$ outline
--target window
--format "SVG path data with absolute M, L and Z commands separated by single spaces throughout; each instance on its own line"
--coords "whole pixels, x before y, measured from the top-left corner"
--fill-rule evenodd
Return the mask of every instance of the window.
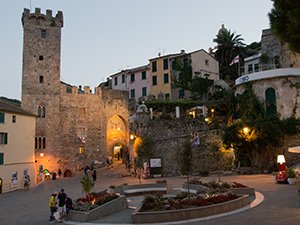
M 80 146 L 79 148 L 79 152 L 80 154 L 84 154 L 85 152 L 85 147 L 84 146 Z
M 36 137 L 35 138 L 35 149 L 46 149 L 46 137 L 38 136 Z
M 168 58 L 167 58 L 163 60 L 163 69 L 166 70 L 168 69 Z
M 178 76 L 178 81 L 182 81 L 183 79 L 184 78 L 182 73 L 179 73 Z
M 133 98 L 135 98 L 135 89 L 131 89 L 130 92 L 130 96 L 131 100 Z
M 164 83 L 166 83 L 164 84 L 169 83 L 169 76 L 167 72 L 165 75 L 164 73 Z
M 43 61 L 43 55 L 40 55 L 39 58 L 40 61 Z
M 171 94 L 167 93 L 165 95 L 165 100 L 169 100 L 170 99 L 170 95 Z
M 46 138 L 44 136 L 42 139 L 42 148 L 45 149 L 46 149 Z
M 187 68 L 188 64 L 188 60 L 189 59 L 185 58 L 183 60 L 183 67 L 186 68 Z
M 123 73 L 122 78 L 122 83 L 125 83 L 125 75 Z
M 209 66 L 209 60 L 207 59 L 205 59 L 205 65 L 208 66 Z
M 157 63 L 158 62 L 154 61 L 152 63 L 152 72 L 156 72 L 157 70 Z
M 253 69 L 252 64 L 249 64 L 248 67 L 248 73 L 252 73 L 253 71 Z
M 0 153 L 0 165 L 3 165 L 4 163 L 4 153 Z
M 153 76 L 152 79 L 152 84 L 153 86 L 157 85 L 157 76 Z
M 8 133 L 2 132 L 0 132 L 0 144 L 8 144 Z
M 42 29 L 41 32 L 41 38 L 46 38 L 47 33 L 46 30 Z
M 114 86 L 117 86 L 118 84 L 118 77 L 115 77 L 114 80 Z
M 5 121 L 5 113 L 1 112 L 0 113 L 0 123 L 4 123 Z
M 38 117 L 43 118 L 45 118 L 45 106 L 38 106 Z
M 180 89 L 179 92 L 179 98 L 184 98 L 185 94 L 183 89 Z
M 175 70 L 177 69 L 177 62 L 178 61 L 174 60 L 172 62 L 172 69 Z
M 66 88 L 66 93 L 72 93 L 72 87 L 68 86 Z
M 135 81 L 135 74 L 131 74 L 130 77 L 130 81 L 133 82 Z
M 259 64 L 257 63 L 255 64 L 254 65 L 254 71 L 257 72 L 259 71 Z
M 44 77 L 43 76 L 39 76 L 39 83 L 44 83 Z
M 142 90 L 142 95 L 143 97 L 147 96 L 147 87 L 143 87 Z
M 141 79 L 144 80 L 146 79 L 146 71 L 143 71 L 142 74 Z
M 16 123 L 16 115 L 12 115 L 12 123 Z

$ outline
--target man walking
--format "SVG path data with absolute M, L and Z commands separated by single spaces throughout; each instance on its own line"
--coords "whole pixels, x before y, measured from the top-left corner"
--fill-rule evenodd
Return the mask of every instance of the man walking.
M 67 196 L 65 192 L 64 194 L 64 189 L 61 189 L 60 193 L 58 194 L 58 198 L 59 202 L 58 205 L 58 209 L 60 216 L 60 220 L 63 220 L 66 216 L 66 200 Z
M 57 195 L 57 192 L 53 192 L 50 197 L 49 204 L 51 214 L 50 215 L 50 220 L 48 221 L 55 221 L 54 214 L 56 211 L 57 210 L 56 205 L 56 199 L 55 199 Z

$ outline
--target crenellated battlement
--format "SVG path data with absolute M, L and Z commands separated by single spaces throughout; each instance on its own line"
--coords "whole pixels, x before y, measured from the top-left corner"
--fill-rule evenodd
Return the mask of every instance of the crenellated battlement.
M 46 14 L 42 14 L 40 8 L 35 8 L 35 9 L 34 13 L 31 13 L 29 9 L 24 8 L 23 14 L 22 17 L 22 21 L 23 27 L 26 22 L 31 22 L 34 20 L 44 24 L 44 25 L 48 25 L 60 27 L 63 27 L 63 13 L 62 11 L 58 11 L 54 18 L 52 15 L 52 10 L 47 9 L 46 12 Z

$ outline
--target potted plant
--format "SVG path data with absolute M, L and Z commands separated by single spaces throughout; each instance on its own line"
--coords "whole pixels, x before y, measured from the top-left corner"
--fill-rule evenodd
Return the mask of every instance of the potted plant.
M 288 183 L 291 184 L 295 184 L 295 180 L 296 174 L 294 169 L 292 168 L 288 168 L 287 171 Z

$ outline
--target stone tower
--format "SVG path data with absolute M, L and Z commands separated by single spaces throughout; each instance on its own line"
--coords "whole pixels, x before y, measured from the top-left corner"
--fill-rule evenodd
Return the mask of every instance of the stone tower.
M 22 16 L 23 34 L 23 57 L 22 80 L 22 108 L 37 115 L 36 128 L 35 146 L 37 154 L 42 153 L 54 153 L 60 146 L 60 140 L 59 135 L 52 135 L 60 133 L 60 122 L 58 118 L 60 106 L 60 69 L 61 47 L 61 29 L 63 26 L 63 14 L 60 10 L 53 18 L 51 9 L 46 11 L 46 15 L 42 14 L 40 9 L 36 8 L 34 14 L 25 8 Z

